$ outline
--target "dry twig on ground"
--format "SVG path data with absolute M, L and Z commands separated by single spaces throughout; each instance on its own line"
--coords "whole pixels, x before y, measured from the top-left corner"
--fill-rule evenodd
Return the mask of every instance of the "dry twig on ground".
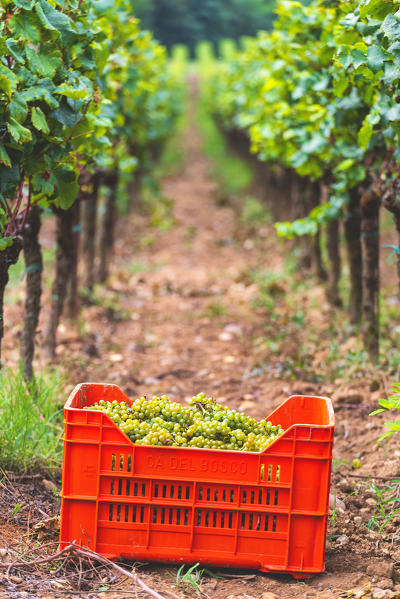
M 117 564 L 95 552 L 85 547 L 80 546 L 73 542 L 66 547 L 49 556 L 41 558 L 37 558 L 27 561 L 21 560 L 11 561 L 4 563 L 0 563 L 0 568 L 6 570 L 5 575 L 8 580 L 12 582 L 9 578 L 12 570 L 20 570 L 26 568 L 36 568 L 42 564 L 53 562 L 61 562 L 52 573 L 53 576 L 61 572 L 69 564 L 74 563 L 77 568 L 78 584 L 78 590 L 81 586 L 83 573 L 83 563 L 88 562 L 90 566 L 90 571 L 95 571 L 94 561 L 100 562 L 116 572 L 130 579 L 145 592 L 155 599 L 166 599 L 165 597 L 150 587 L 135 573 L 130 572 Z M 21 555 L 20 558 L 28 555 L 29 551 Z M 33 549 L 40 552 L 40 546 Z M 78 557 L 78 563 L 75 562 Z M 46 543 L 46 547 L 50 544 Z

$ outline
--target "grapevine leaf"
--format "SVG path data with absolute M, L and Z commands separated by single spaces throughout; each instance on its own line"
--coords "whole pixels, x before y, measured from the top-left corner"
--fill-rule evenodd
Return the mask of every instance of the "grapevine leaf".
M 26 102 L 21 94 L 17 92 L 15 92 L 12 97 L 12 101 L 9 106 L 10 115 L 14 118 L 20 123 L 24 123 L 27 116 L 27 106 Z
M 387 2 L 380 0 L 370 0 L 360 7 L 360 14 L 361 18 L 369 17 L 375 19 L 379 19 L 381 20 L 387 16 L 392 10 L 391 2 Z
M 368 59 L 368 65 L 372 71 L 376 72 L 384 66 L 384 62 L 387 56 L 383 49 L 378 46 L 369 46 L 367 53 Z
M 16 89 L 19 81 L 17 76 L 9 69 L 4 65 L 0 63 L 0 90 L 4 92 L 10 100 L 11 98 L 12 92 Z
M 58 102 L 53 96 L 50 92 L 47 85 L 44 85 L 44 81 L 42 79 L 42 84 L 30 87 L 21 94 L 26 102 L 34 101 L 38 101 L 42 100 L 46 102 L 50 108 L 54 109 L 58 107 Z
M 9 247 L 12 246 L 13 242 L 13 241 L 11 237 L 3 237 L 1 238 L 0 239 L 0 251 L 3 251 Z
M 0 142 L 0 164 L 4 165 L 5 166 L 10 167 L 12 166 L 11 161 L 7 152 L 4 146 Z
M 18 165 L 13 162 L 11 168 L 6 166 L 0 166 L 0 193 L 6 197 L 10 197 L 14 192 L 20 181 L 20 173 Z
M 70 207 L 76 199 L 79 189 L 79 185 L 78 181 L 79 173 L 77 166 L 74 164 L 65 163 L 58 165 L 54 172 L 54 176 L 56 180 L 57 188 L 57 196 L 55 200 L 55 205 L 62 209 L 66 209 Z
M 37 193 L 43 194 L 47 196 L 50 196 L 54 194 L 54 185 L 47 179 L 41 174 L 36 174 L 32 178 L 32 183 L 34 191 Z
M 342 75 L 334 80 L 334 90 L 336 94 L 338 97 L 342 97 L 349 84 L 349 82 L 348 78 L 344 75 Z
M 8 124 L 8 129 L 11 136 L 17 143 L 26 143 L 32 140 L 32 134 L 30 130 L 23 126 L 14 118 L 10 117 Z
M 385 66 L 385 70 L 384 77 L 385 81 L 389 84 L 393 84 L 395 81 L 400 79 L 400 71 L 399 66 L 395 65 L 397 64 L 386 63 Z
M 50 131 L 47 123 L 46 118 L 42 110 L 38 107 L 33 106 L 31 116 L 32 122 L 34 126 L 37 130 L 41 131 L 47 135 Z
M 74 86 L 67 83 L 63 83 L 55 89 L 55 93 L 65 96 L 74 100 L 82 99 L 86 98 L 90 95 L 88 90 L 84 87 L 80 85 Z
M 59 179 L 57 181 L 57 196 L 55 200 L 55 206 L 64 210 L 68 209 L 74 202 L 78 194 L 79 190 L 79 185 L 77 180 L 71 182 L 67 182 Z
M 32 4 L 31 0 L 13 0 L 14 4 L 19 8 L 23 8 L 24 10 L 28 10 L 28 11 L 32 10 L 33 6 L 33 2 Z
M 63 125 L 67 127 L 67 128 L 71 128 L 75 125 L 77 121 L 77 117 L 75 113 L 66 105 L 60 105 L 57 109 L 52 112 L 51 116 Z
M 114 0 L 93 0 L 93 4 L 95 11 L 98 15 L 102 15 L 112 8 L 114 4 Z
M 387 51 L 389 52 L 395 56 L 397 60 L 400 60 L 400 41 L 396 41 L 388 47 Z
M 400 104 L 396 104 L 392 106 L 385 112 L 385 114 L 386 118 L 390 121 L 400 121 Z
M 366 63 L 367 60 L 365 54 L 360 49 L 356 48 L 352 50 L 351 55 L 352 63 L 355 69 L 356 69 L 360 66 Z
M 349 169 L 354 165 L 354 161 L 351 157 L 340 162 L 336 168 L 336 171 L 344 171 Z
M 358 142 L 362 148 L 366 149 L 366 148 L 371 137 L 373 132 L 373 128 L 370 123 L 366 120 L 363 124 L 359 132 L 358 137 Z
M 52 78 L 61 66 L 62 62 L 60 53 L 55 49 L 45 51 L 43 47 L 38 50 L 27 46 L 26 51 L 27 58 L 33 72 L 37 73 L 39 76 Z
M 6 94 L 9 99 L 11 98 L 11 87 L 9 78 L 5 74 L 1 73 L 1 69 L 0 72 L 0 91 L 2 91 Z
M 10 17 L 9 23 L 9 27 L 15 38 L 33 43 L 39 42 L 41 38 L 40 22 L 35 14 L 31 12 L 22 11 Z
M 18 63 L 22 63 L 24 62 L 23 51 L 18 41 L 13 39 L 7 39 L 5 43 L 11 55 Z
M 382 24 L 381 28 L 387 37 L 390 42 L 393 42 L 400 39 L 400 25 L 398 21 L 393 14 L 388 14 Z
M 40 4 L 36 4 L 35 9 L 38 17 L 41 23 L 45 29 L 53 33 L 56 37 L 60 36 L 60 34 L 59 30 L 54 27 L 45 14 L 41 5 Z
M 76 31 L 73 22 L 66 14 L 55 8 L 45 0 L 40 0 L 40 6 L 44 15 L 53 28 L 60 32 L 64 45 L 68 46 L 72 44 L 76 38 Z

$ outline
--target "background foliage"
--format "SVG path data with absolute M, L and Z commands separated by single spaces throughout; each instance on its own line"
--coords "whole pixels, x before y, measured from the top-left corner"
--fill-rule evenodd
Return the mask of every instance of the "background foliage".
M 199 41 L 208 40 L 215 44 L 220 40 L 226 38 L 238 39 L 242 36 L 253 35 L 260 29 L 270 30 L 274 18 L 275 0 L 201 0 L 201 3 L 197 0 L 134 0 L 133 5 L 134 12 L 142 21 L 143 27 L 150 29 L 154 32 L 156 39 L 169 48 L 177 43 L 187 44 L 193 54 L 194 47 Z

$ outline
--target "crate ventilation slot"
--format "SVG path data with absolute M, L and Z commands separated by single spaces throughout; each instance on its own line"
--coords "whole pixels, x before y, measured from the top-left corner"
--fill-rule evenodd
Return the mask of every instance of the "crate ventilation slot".
M 190 499 L 190 486 L 186 485 L 178 484 L 172 484 L 154 483 L 153 494 L 154 498 L 179 499 Z
M 123 495 L 137 497 L 146 497 L 146 483 L 133 482 L 129 479 L 115 478 L 111 478 L 110 483 L 110 495 Z
M 262 464 L 260 467 L 260 480 L 269 482 L 273 481 L 280 482 L 281 468 L 279 464 L 274 467 L 272 464 L 266 465 Z
M 235 496 L 234 489 L 219 488 L 217 487 L 214 488 L 210 486 L 199 486 L 198 488 L 197 499 L 201 501 L 211 501 L 215 502 L 219 501 L 223 502 L 234 503 L 235 501 Z
M 108 517 L 109 521 L 124 522 L 136 522 L 141 523 L 145 522 L 145 506 L 141 506 L 126 504 L 115 504 L 109 503 L 109 512 Z
M 130 455 L 126 456 L 125 454 L 118 454 L 113 453 L 112 456 L 111 464 L 111 468 L 112 472 L 117 470 L 117 465 L 120 472 L 124 471 L 124 466 L 126 463 L 126 470 L 127 472 L 131 472 L 132 464 L 132 456 Z
M 152 510 L 152 518 L 151 520 L 153 524 L 165 524 L 181 526 L 185 526 L 189 525 L 190 509 L 186 508 L 176 508 L 154 507 Z

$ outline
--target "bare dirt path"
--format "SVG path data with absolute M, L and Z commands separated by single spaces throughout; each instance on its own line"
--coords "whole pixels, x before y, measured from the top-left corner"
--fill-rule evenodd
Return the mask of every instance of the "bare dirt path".
M 299 375 L 278 376 L 284 356 L 269 352 L 263 340 L 266 336 L 279 335 L 280 329 L 293 316 L 282 306 L 276 320 L 270 320 L 265 310 L 254 306 L 260 290 L 248 274 L 258 268 L 281 272 L 284 256 L 278 247 L 272 227 L 260 227 L 256 244 L 240 223 L 232 207 L 218 204 L 218 187 L 210 176 L 210 163 L 203 154 L 192 103 L 189 113 L 189 124 L 183 135 L 185 161 L 180 171 L 163 182 L 164 195 L 173 200 L 174 225 L 166 233 L 150 227 L 144 217 L 136 216 L 120 224 L 117 252 L 118 259 L 109 282 L 99 293 L 99 304 L 84 308 L 77 324 L 64 322 L 60 331 L 59 359 L 69 373 L 71 385 L 84 381 L 116 382 L 130 397 L 167 393 L 172 400 L 184 401 L 200 390 L 212 395 L 218 400 L 259 418 L 264 417 L 292 393 L 334 395 L 338 424 L 335 452 L 336 466 L 346 459 L 346 464 L 334 471 L 334 486 L 339 497 L 346 498 L 346 512 L 335 511 L 329 526 L 326 572 L 303 583 L 295 582 L 290 576 L 247 573 L 236 579 L 202 578 L 201 590 L 216 599 L 264 599 L 314 597 L 329 599 L 354 596 L 381 599 L 400 596 L 397 574 L 393 572 L 400 555 L 394 537 L 369 533 L 366 524 L 376 508 L 375 498 L 367 493 L 353 497 L 351 459 L 364 451 L 363 473 L 397 475 L 398 456 L 393 459 L 372 443 L 380 433 L 380 421 L 366 425 L 365 418 L 381 393 L 379 388 L 372 391 L 370 382 L 358 379 L 354 385 L 335 384 Z M 184 593 L 173 584 L 177 570 L 176 566 L 148 565 L 142 569 L 148 584 L 182 597 Z M 317 305 L 313 319 L 322 323 L 328 311 L 321 290 L 316 288 L 314 301 Z M 20 303 L 8 307 L 7 321 L 11 329 L 20 319 Z M 283 346 L 288 355 L 296 350 L 297 338 L 285 338 Z M 295 298 L 306 311 L 310 305 L 310 291 Z M 324 348 L 324 329 L 321 323 L 318 351 Z M 287 283 L 283 281 L 277 295 L 287 292 Z M 323 360 L 321 356 L 313 363 L 316 371 Z M 185 597 L 194 597 L 194 591 L 187 589 Z M 4 352 L 12 353 L 12 339 Z M 109 591 L 103 597 L 114 597 Z

